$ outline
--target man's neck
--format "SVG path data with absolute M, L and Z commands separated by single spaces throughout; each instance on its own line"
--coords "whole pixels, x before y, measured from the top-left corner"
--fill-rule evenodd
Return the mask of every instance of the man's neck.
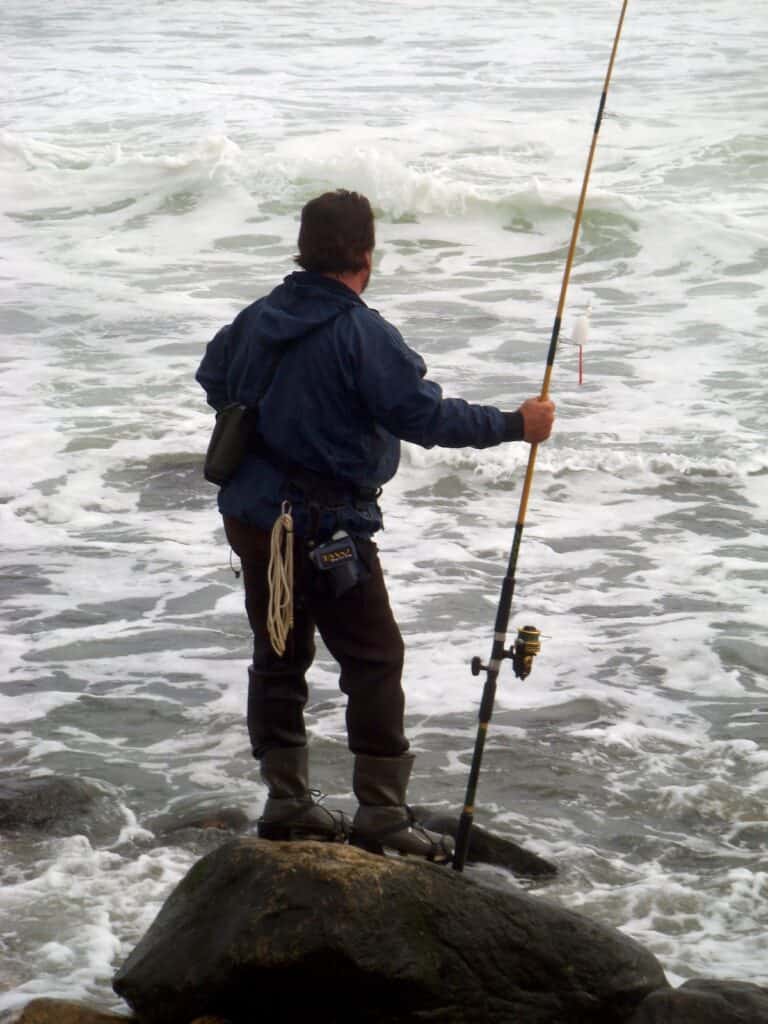
M 358 295 L 362 294 L 368 284 L 371 274 L 373 253 L 370 252 L 365 254 L 363 267 L 357 271 L 346 271 L 339 273 L 331 273 L 324 275 L 343 284 Z
M 369 275 L 367 268 L 354 272 L 330 273 L 322 275 L 337 281 L 343 284 L 358 295 L 361 295 L 367 283 Z

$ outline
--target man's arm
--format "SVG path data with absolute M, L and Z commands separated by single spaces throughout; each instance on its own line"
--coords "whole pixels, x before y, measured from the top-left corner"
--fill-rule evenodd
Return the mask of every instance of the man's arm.
M 229 342 L 232 326 L 231 324 L 220 329 L 211 341 L 207 345 L 205 354 L 196 374 L 196 379 L 206 392 L 208 404 L 218 411 L 228 404 L 229 398 L 227 386 L 227 374 L 229 367 Z
M 534 443 L 545 440 L 551 431 L 555 405 L 549 400 L 529 399 L 515 412 L 504 412 L 493 406 L 474 404 L 459 398 L 444 398 L 440 386 L 426 377 L 426 367 L 422 358 L 405 344 L 397 330 L 378 317 L 373 323 L 369 320 L 358 347 L 358 380 L 361 396 L 373 419 L 395 436 L 428 448 L 433 446 L 486 448 L 506 441 L 523 440 Z

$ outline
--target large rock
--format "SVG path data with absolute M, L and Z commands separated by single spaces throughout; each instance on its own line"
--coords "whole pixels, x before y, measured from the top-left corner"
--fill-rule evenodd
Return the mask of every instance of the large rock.
M 628 1024 L 768 1024 L 768 989 L 750 983 L 726 980 L 692 979 L 677 989 L 660 991 L 651 994 L 642 1003 Z
M 667 984 L 660 965 L 651 954 L 622 934 L 537 897 L 505 888 L 486 888 L 462 874 L 425 862 L 372 855 L 344 845 L 309 843 L 268 843 L 250 837 L 227 843 L 197 862 L 167 900 L 156 920 L 115 977 L 114 986 L 145 1024 L 185 1024 L 203 1014 L 219 1015 L 238 1024 L 250 1023 L 273 1011 L 283 1020 L 311 1019 L 314 1024 L 388 1024 L 431 1021 L 447 1024 L 522 1024 L 611 1024 L 625 1020 L 648 993 Z

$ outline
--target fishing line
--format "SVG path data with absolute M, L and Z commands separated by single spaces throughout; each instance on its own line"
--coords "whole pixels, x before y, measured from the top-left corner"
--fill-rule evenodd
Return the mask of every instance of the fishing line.
M 454 870 L 462 871 L 467 856 L 474 813 L 474 804 L 483 751 L 494 704 L 497 679 L 503 658 L 511 658 L 517 678 L 525 678 L 531 670 L 532 661 L 539 649 L 539 631 L 528 625 L 520 630 L 514 647 L 509 650 L 505 648 L 518 559 L 537 454 L 538 444 L 531 444 L 528 462 L 506 574 L 502 586 L 494 628 L 494 637 L 489 665 L 483 665 L 479 658 L 472 658 L 472 675 L 485 671 L 486 675 L 478 718 L 479 722 L 463 810 L 460 816 L 453 865 Z M 540 398 L 548 398 L 551 377 L 556 354 L 568 286 L 581 224 L 590 175 L 628 0 L 623 0 L 600 100 L 567 255 L 556 313 L 553 325 Z

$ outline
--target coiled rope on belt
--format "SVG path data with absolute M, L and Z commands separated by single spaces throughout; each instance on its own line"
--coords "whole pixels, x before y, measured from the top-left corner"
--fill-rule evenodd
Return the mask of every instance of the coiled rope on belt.
M 283 656 L 286 649 L 288 635 L 293 625 L 293 588 L 294 566 L 293 541 L 293 522 L 290 503 L 283 502 L 280 515 L 273 525 L 270 541 L 270 559 L 268 569 L 269 600 L 267 618 L 267 626 L 272 648 L 278 656 Z

